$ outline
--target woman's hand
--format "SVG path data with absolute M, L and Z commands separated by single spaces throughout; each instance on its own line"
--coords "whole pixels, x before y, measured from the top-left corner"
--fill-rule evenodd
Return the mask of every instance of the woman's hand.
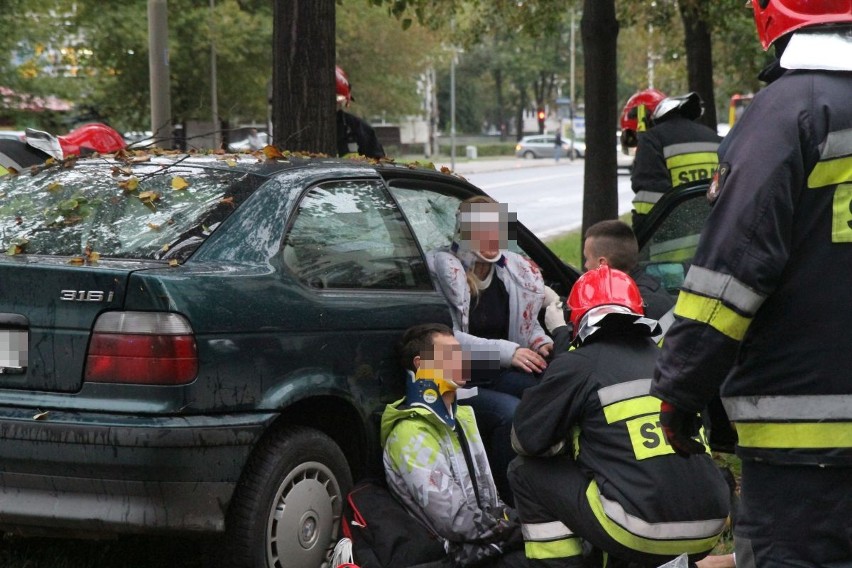
M 553 348 L 553 343 L 548 343 L 538 347 L 537 351 L 542 357 L 546 359 L 551 355 Z
M 537 352 L 527 348 L 519 347 L 514 353 L 511 364 L 516 368 L 523 371 L 535 374 L 543 372 L 546 369 L 547 365 L 543 357 Z

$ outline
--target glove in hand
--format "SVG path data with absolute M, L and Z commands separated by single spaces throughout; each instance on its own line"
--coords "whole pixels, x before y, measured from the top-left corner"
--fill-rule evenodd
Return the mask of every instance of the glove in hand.
M 677 454 L 683 457 L 688 457 L 693 454 L 701 454 L 706 452 L 705 446 L 694 438 L 699 435 L 699 429 L 701 425 L 701 420 L 697 413 L 692 413 L 679 409 L 669 402 L 663 401 L 661 405 L 660 416 L 661 425 L 668 442 Z

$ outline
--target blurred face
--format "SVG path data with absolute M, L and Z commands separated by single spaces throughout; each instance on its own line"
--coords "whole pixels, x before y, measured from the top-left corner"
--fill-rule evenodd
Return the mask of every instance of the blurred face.
M 459 342 L 452 335 L 434 334 L 432 350 L 421 354 L 420 358 L 415 358 L 415 365 L 419 368 L 433 369 L 441 371 L 445 380 L 453 382 L 458 386 L 464 386 L 468 380 L 467 372 L 465 371 L 464 356 Z
M 508 210 L 504 204 L 490 203 L 463 204 L 460 214 L 461 243 L 469 250 L 476 251 L 486 258 L 493 258 L 499 255 L 499 251 L 508 247 Z

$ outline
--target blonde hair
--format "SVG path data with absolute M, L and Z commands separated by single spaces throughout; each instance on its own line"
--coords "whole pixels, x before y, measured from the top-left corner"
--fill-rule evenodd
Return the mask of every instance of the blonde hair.
M 470 292 L 471 298 L 475 300 L 478 303 L 480 291 L 476 283 L 474 272 L 476 264 L 474 262 L 466 272 L 466 279 Z M 493 204 L 500 203 L 488 196 L 484 195 L 475 195 L 464 200 L 459 204 L 459 208 L 457 214 L 461 212 L 462 208 L 466 205 L 473 204 Z

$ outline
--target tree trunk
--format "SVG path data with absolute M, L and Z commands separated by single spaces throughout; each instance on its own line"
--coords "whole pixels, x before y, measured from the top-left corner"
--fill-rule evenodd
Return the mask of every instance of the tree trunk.
M 276 0 L 273 4 L 273 67 L 272 90 L 272 121 L 275 145 L 284 150 L 318 152 L 337 156 L 336 130 L 335 73 L 335 0 Z
M 616 68 L 616 46 L 619 27 L 615 15 L 615 0 L 585 0 L 581 26 L 585 69 L 597 71 L 585 73 L 586 149 L 583 210 L 583 234 L 590 225 L 602 220 L 618 218 L 617 168 L 615 142 L 617 109 Z
M 518 92 L 518 105 L 515 116 L 516 126 L 516 140 L 520 141 L 524 134 L 524 116 L 527 109 L 527 98 L 526 87 L 520 84 L 516 84 L 516 88 Z
M 715 131 L 717 124 L 717 118 L 715 104 L 713 76 L 712 45 L 710 31 L 706 19 L 707 9 L 701 9 L 702 0 L 681 0 L 679 4 L 682 20 L 684 24 L 689 89 L 698 93 L 704 101 L 705 112 L 698 121 L 706 125 Z
M 493 75 L 495 83 L 496 111 L 496 118 L 497 126 L 500 132 L 500 140 L 501 142 L 505 141 L 506 133 L 505 114 L 503 96 L 503 78 L 502 69 L 499 67 L 493 70 Z

